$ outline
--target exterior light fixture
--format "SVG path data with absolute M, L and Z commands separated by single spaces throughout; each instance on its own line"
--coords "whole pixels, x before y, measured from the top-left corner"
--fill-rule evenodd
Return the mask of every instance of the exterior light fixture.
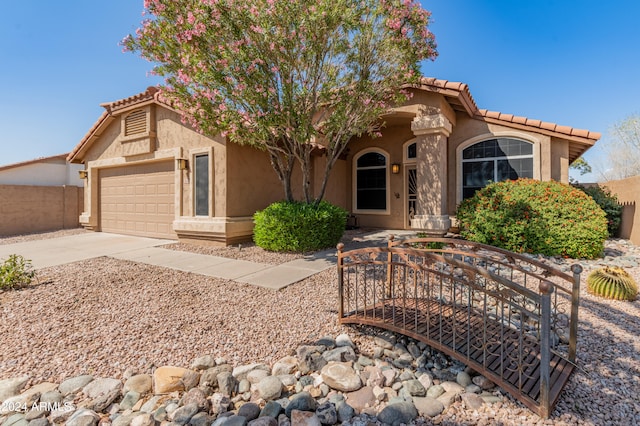
M 391 170 L 393 174 L 398 174 L 400 171 L 400 164 L 396 163 L 395 163 L 391 165 Z
M 186 170 L 188 167 L 188 163 L 186 159 L 179 158 L 177 159 L 176 160 L 177 164 L 177 168 L 180 170 Z
M 88 170 L 79 170 L 78 172 L 80 180 L 81 179 L 87 179 L 88 177 Z

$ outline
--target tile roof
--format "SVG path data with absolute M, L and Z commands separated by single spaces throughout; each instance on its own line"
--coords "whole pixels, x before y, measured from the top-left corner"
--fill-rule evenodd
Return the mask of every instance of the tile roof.
M 419 85 L 408 85 L 403 88 L 414 88 L 441 94 L 446 97 L 449 103 L 454 109 L 465 112 L 470 116 L 477 119 L 545 134 L 570 141 L 570 161 L 574 160 L 595 143 L 601 137 L 601 133 L 559 125 L 552 123 L 478 108 L 467 84 L 429 77 L 421 78 Z M 160 89 L 154 86 L 150 86 L 145 91 L 132 96 L 100 105 L 106 110 L 69 155 L 67 160 L 73 162 L 84 149 L 88 147 L 90 141 L 100 135 L 105 126 L 114 119 L 114 114 L 128 108 L 149 102 L 156 102 L 173 109 L 172 105 L 162 99 Z

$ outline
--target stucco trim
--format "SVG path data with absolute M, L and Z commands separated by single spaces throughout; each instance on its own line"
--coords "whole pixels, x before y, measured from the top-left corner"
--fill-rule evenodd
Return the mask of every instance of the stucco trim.
M 492 139 L 501 138 L 509 138 L 521 140 L 533 144 L 533 163 L 534 179 L 540 180 L 542 175 L 541 148 L 543 141 L 530 134 L 514 131 L 498 131 L 481 134 L 466 140 L 456 147 L 456 159 L 455 163 L 456 171 L 456 206 L 462 201 L 462 151 L 468 147 L 477 143 Z
M 384 215 L 389 216 L 390 214 L 390 175 L 390 154 L 381 148 L 377 147 L 370 147 L 357 152 L 352 159 L 352 199 L 353 213 L 369 215 Z M 364 155 L 372 152 L 380 153 L 385 156 L 386 162 L 385 170 L 386 180 L 386 210 L 369 210 L 357 209 L 357 160 Z

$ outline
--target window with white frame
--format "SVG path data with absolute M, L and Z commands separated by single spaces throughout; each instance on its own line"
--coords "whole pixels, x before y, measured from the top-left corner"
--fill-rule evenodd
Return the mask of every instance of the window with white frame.
M 199 154 L 194 157 L 195 168 L 194 173 L 194 207 L 196 216 L 209 216 L 209 154 Z
M 356 161 L 356 210 L 376 210 L 385 211 L 387 208 L 387 157 L 381 152 L 374 151 L 365 153 L 358 157 Z
M 463 199 L 473 196 L 475 192 L 490 183 L 521 178 L 534 178 L 534 165 L 533 144 L 528 142 L 509 138 L 497 138 L 476 143 L 462 150 L 462 195 Z

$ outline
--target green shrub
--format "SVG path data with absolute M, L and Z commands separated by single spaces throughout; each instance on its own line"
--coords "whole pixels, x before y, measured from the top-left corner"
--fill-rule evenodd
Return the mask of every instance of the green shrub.
M 503 248 L 511 251 L 541 254 L 551 256 L 558 255 L 574 258 L 595 258 L 601 254 L 608 234 L 605 213 L 594 200 L 583 192 L 570 186 L 553 181 L 542 182 L 531 179 L 522 179 L 515 181 L 507 181 L 491 184 L 480 190 L 472 197 L 465 200 L 460 204 L 457 213 L 461 236 L 466 239 Z
M 263 210 L 254 213 L 254 240 L 257 245 L 267 250 L 274 251 L 300 252 L 317 250 L 331 247 L 335 247 L 344 233 L 348 212 L 323 200 L 318 205 L 299 202 L 292 202 L 280 201 L 272 204 Z
M 608 188 L 596 185 L 587 187 L 580 185 L 576 185 L 576 187 L 592 197 L 595 202 L 599 205 L 601 209 L 605 212 L 608 224 L 608 232 L 610 237 L 616 236 L 621 223 L 622 209 L 624 208 L 619 203 L 616 195 L 612 193 Z
M 11 289 L 30 284 L 35 275 L 35 271 L 32 266 L 30 260 L 26 260 L 21 255 L 11 254 L 0 266 L 0 290 L 7 289 Z

